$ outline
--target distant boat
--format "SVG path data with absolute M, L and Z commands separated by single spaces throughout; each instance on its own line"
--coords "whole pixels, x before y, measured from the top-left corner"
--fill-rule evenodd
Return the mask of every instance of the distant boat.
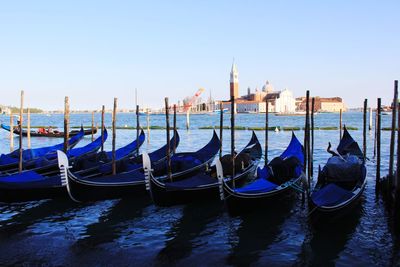
M 300 112 L 284 113 L 275 113 L 275 116 L 305 116 L 306 114 L 306 112 L 304 111 L 298 111 Z M 319 112 L 314 112 L 314 115 L 317 115 L 318 113 Z M 310 113 L 311 115 L 311 112 Z
M 52 130 L 51 127 L 47 127 L 49 128 L 40 128 L 36 131 L 31 130 L 30 134 L 32 138 L 33 137 L 49 137 L 60 138 L 64 137 L 64 132 L 60 131 L 56 129 Z M 0 127 L 5 130 L 7 131 L 11 131 L 11 127 L 9 125 L 1 124 Z M 74 136 L 80 133 L 80 131 L 78 130 L 71 130 L 69 134 L 70 137 Z M 18 135 L 20 134 L 20 130 L 18 126 L 17 127 L 13 127 L 13 133 Z M 90 129 L 85 129 L 84 131 L 84 135 L 90 135 L 92 134 L 92 130 Z M 26 137 L 27 136 L 27 132 L 28 131 L 24 130 L 22 132 L 22 136 Z M 97 134 L 97 128 L 93 128 L 93 134 Z M 48 130 L 51 129 L 50 131 Z
M 384 111 L 380 113 L 383 115 L 390 115 L 393 113 L 389 111 Z
M 219 113 L 217 114 L 221 113 L 221 110 L 220 109 L 216 109 L 215 111 L 214 109 L 214 113 Z M 222 108 L 223 113 L 227 112 L 228 110 L 228 108 L 224 108 L 223 110 Z

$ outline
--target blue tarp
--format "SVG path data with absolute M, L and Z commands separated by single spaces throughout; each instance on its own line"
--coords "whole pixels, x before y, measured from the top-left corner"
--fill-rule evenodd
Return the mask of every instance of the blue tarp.
M 330 183 L 319 190 L 315 192 L 311 195 L 311 198 L 315 205 L 320 206 L 334 206 L 349 199 L 353 197 L 353 193 L 340 187 L 333 183 Z
M 265 179 L 261 178 L 259 178 L 252 182 L 244 186 L 245 187 L 235 189 L 235 192 L 242 193 L 263 193 L 271 191 L 277 188 L 279 186 Z
M 64 145 L 63 143 L 52 146 L 32 149 L 24 149 L 23 152 L 23 157 L 24 161 L 26 161 L 41 157 L 49 153 L 54 152 L 57 150 L 62 150 Z M 0 165 L 6 165 L 16 163 L 20 162 L 19 161 L 19 150 L 15 150 L 9 154 L 2 154 L 0 157 Z M 80 140 L 81 140 L 84 135 L 84 132 L 82 127 L 80 131 L 80 132 L 69 140 L 68 143 L 69 146 L 74 146 Z
M 45 178 L 44 177 L 33 171 L 24 171 L 24 172 L 11 175 L 7 176 L 1 176 L 0 179 L 1 182 L 15 183 L 28 182 L 43 180 Z

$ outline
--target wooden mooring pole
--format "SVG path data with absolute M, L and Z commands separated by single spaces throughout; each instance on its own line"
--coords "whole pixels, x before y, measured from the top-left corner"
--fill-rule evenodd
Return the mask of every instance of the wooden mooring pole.
M 95 112 L 93 110 L 92 113 L 92 117 L 91 132 L 91 139 L 93 143 L 94 140 L 94 116 Z
M 380 174 L 381 160 L 381 98 L 378 98 L 377 101 L 377 111 L 376 134 L 376 149 L 377 147 L 376 156 L 376 190 L 378 190 L 379 189 L 381 173 Z
M 186 113 L 186 129 L 189 130 L 190 126 L 190 110 L 191 108 L 189 107 Z
M 19 123 L 19 132 L 20 130 L 19 139 L 19 170 L 20 174 L 22 172 L 23 162 L 23 144 L 22 140 L 23 136 L 22 132 L 23 130 L 23 112 L 24 96 L 24 92 L 22 89 L 21 94 L 20 104 Z
M 173 152 L 175 155 L 176 151 L 176 140 L 177 124 L 177 109 L 176 104 L 174 104 L 173 109 L 174 114 L 173 115 L 173 131 L 174 137 Z
M 395 180 L 394 179 L 395 194 L 396 200 L 400 197 L 399 193 L 400 179 L 400 105 L 398 105 L 397 128 L 397 150 L 396 169 L 396 174 L 394 178 Z
M 395 141 L 396 121 L 396 115 L 398 107 L 398 82 L 396 79 L 394 82 L 394 95 L 392 107 L 392 123 L 391 134 L 390 145 L 389 166 L 389 171 L 388 178 L 387 183 L 388 181 L 387 188 L 387 192 L 391 192 L 392 187 L 393 183 L 393 179 L 394 173 L 393 174 L 394 168 L 394 159 Z
M 269 143 L 268 137 L 269 119 L 269 105 L 267 97 L 265 97 L 266 110 L 265 125 L 265 160 L 264 158 L 265 164 L 263 165 L 267 166 L 268 162 L 268 141 Z
M 309 167 L 311 175 L 312 178 L 313 176 L 313 163 L 314 145 L 314 115 L 315 103 L 315 99 L 313 96 L 311 106 L 311 150 L 309 154 L 309 162 L 310 160 Z
M 139 156 L 139 131 L 140 126 L 139 109 L 139 105 L 136 105 L 136 140 L 137 144 L 136 149 L 136 155 Z
M 167 96 L 165 99 L 165 106 L 166 124 L 166 128 L 167 146 L 167 169 L 167 173 L 168 177 L 172 183 L 172 174 L 171 161 L 170 142 L 170 132 L 169 113 L 169 100 Z
M 232 169 L 232 185 L 234 189 L 235 187 L 235 182 L 234 178 L 235 174 L 235 99 L 233 93 L 231 96 L 231 151 Z
M 28 108 L 27 111 L 27 146 L 29 150 L 31 147 L 31 132 L 29 131 L 31 131 L 30 127 L 31 123 L 30 119 L 31 121 L 30 112 L 30 108 Z
M 339 124 L 340 133 L 339 131 L 340 134 L 339 139 L 339 143 L 342 137 L 342 130 L 343 132 L 342 123 L 342 109 L 340 109 L 340 113 Z
M 366 160 L 367 148 L 366 138 L 367 126 L 367 108 L 368 110 L 367 103 L 367 99 L 364 100 L 363 117 L 363 155 L 364 161 Z
M 14 132 L 13 119 L 13 115 L 14 114 L 10 113 L 10 136 L 9 134 L 10 142 L 10 152 L 13 152 L 14 150 Z
M 150 111 L 151 110 L 147 109 L 147 142 L 149 145 L 150 141 Z
M 64 100 L 64 147 L 63 149 L 65 154 L 67 152 L 68 148 L 69 130 L 69 98 L 67 95 Z
M 116 118 L 117 102 L 117 98 L 114 98 L 113 112 L 112 117 L 112 174 L 115 175 L 116 175 L 117 170 L 116 169 Z
M 220 143 L 219 156 L 221 160 L 222 157 L 223 140 L 223 105 L 221 100 L 220 105 L 220 135 L 219 133 L 220 137 Z
M 104 138 L 105 122 L 105 106 L 103 105 L 102 104 L 101 120 L 101 136 L 102 140 L 101 147 L 101 152 L 105 151 L 104 150 L 104 140 L 105 142 Z

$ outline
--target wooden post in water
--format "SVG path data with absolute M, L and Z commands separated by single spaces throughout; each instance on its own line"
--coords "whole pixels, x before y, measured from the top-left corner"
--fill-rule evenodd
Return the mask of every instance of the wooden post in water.
M 367 99 L 364 100 L 363 117 L 363 152 L 364 156 L 363 157 L 365 162 L 366 158 L 367 150 L 366 138 L 366 134 L 367 128 L 366 130 L 367 118 Z
M 313 176 L 313 162 L 314 144 L 314 115 L 315 103 L 315 99 L 313 96 L 311 106 L 311 150 L 309 154 L 309 165 L 311 176 L 312 178 Z
M 235 99 L 233 93 L 231 96 L 231 151 L 232 169 L 232 185 L 234 189 L 235 187 L 235 182 L 234 178 L 235 174 Z
M 27 146 L 29 150 L 31 147 L 31 134 L 30 130 L 31 132 L 30 125 L 31 125 L 30 120 L 30 108 L 28 108 L 27 111 Z
M 112 117 L 112 174 L 115 175 L 116 175 L 116 118 L 117 102 L 117 98 L 114 98 L 113 112 Z
M 91 132 L 91 139 L 93 143 L 94 140 L 94 116 L 95 112 L 93 110 L 92 113 L 92 117 Z
M 380 184 L 380 180 L 381 174 L 380 175 L 381 159 L 381 98 L 378 98 L 377 101 L 377 116 L 376 135 L 376 141 L 377 151 L 376 165 L 377 163 L 376 170 L 376 189 L 378 189 Z
M 22 141 L 23 133 L 22 135 L 23 127 L 23 112 L 24 96 L 24 92 L 22 89 L 21 93 L 20 106 L 19 125 L 19 129 L 20 133 L 19 138 L 19 172 L 22 172 L 23 162 L 23 145 Z
M 374 152 L 373 156 L 375 160 L 376 157 L 377 141 L 377 127 L 378 115 L 378 111 L 376 110 L 375 114 L 375 118 L 374 133 Z
M 70 97 L 66 96 L 64 102 L 64 147 L 63 149 L 65 154 L 67 152 L 68 148 L 69 130 L 69 98 Z
M 176 127 L 177 122 L 177 118 L 176 115 L 177 117 L 176 111 L 177 113 L 176 108 L 177 110 L 176 104 L 174 104 L 173 109 L 174 114 L 173 115 L 173 131 L 174 137 L 173 152 L 175 155 L 176 151 L 176 134 L 175 136 L 177 129 L 177 125 Z
M 309 90 L 307 90 L 306 97 L 306 102 L 307 100 L 306 107 L 306 140 L 307 138 L 306 145 L 306 149 L 307 165 L 306 164 L 307 171 L 307 176 L 309 186 L 311 182 L 310 163 L 310 104 L 310 95 Z
M 221 160 L 222 157 L 223 140 L 223 104 L 221 100 L 220 105 L 220 149 L 219 156 Z
M 139 105 L 136 105 L 136 137 L 137 143 L 136 154 L 138 157 L 139 153 L 139 130 L 140 126 L 139 111 Z
M 190 126 L 190 110 L 191 108 L 189 107 L 186 113 L 186 129 L 189 130 Z
M 105 151 L 104 150 L 104 138 L 105 122 L 105 107 L 106 106 L 102 105 L 101 122 L 101 136 L 102 140 L 101 147 L 101 152 Z
M 398 105 L 398 113 L 397 120 L 398 118 L 397 125 L 397 156 L 396 169 L 395 186 L 395 194 L 396 200 L 399 196 L 398 191 L 399 190 L 400 180 L 400 105 Z
M 170 133 L 169 114 L 169 110 L 168 97 L 166 97 L 165 100 L 165 105 L 166 123 L 166 127 L 167 145 L 167 176 L 170 180 L 172 183 L 172 174 L 171 165 L 170 140 Z
M 307 148 L 308 136 L 308 128 L 309 102 L 309 92 L 307 89 L 306 94 L 306 115 L 305 119 L 304 136 L 304 144 L 303 142 L 304 150 L 304 157 L 303 170 L 305 174 L 307 172 L 308 162 L 308 153 Z
M 394 82 L 394 94 L 392 112 L 392 124 L 391 133 L 390 146 L 389 165 L 388 186 L 388 191 L 389 193 L 392 188 L 393 173 L 394 165 L 394 160 L 395 140 L 396 121 L 396 117 L 398 102 L 398 82 L 396 79 Z
M 342 125 L 342 109 L 340 109 L 340 113 L 339 128 L 340 132 L 339 143 L 342 137 L 342 130 L 343 132 Z
M 150 116 L 149 112 L 150 113 L 149 109 L 147 109 L 147 142 L 149 145 L 150 141 Z
M 269 143 L 268 137 L 269 119 L 269 105 L 267 97 L 265 97 L 266 110 L 265 125 L 265 157 L 264 162 L 265 160 L 265 166 L 269 165 L 268 164 L 268 141 Z
M 14 150 L 14 132 L 13 119 L 13 115 L 14 114 L 10 113 L 10 137 L 9 135 L 10 139 L 10 152 L 13 152 Z

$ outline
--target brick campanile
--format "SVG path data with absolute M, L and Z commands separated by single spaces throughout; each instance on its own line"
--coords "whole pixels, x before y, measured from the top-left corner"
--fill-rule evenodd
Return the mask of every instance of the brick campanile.
M 238 77 L 238 73 L 237 68 L 235 63 L 233 63 L 232 66 L 230 76 L 230 96 L 233 96 L 235 100 L 236 99 L 239 98 L 239 90 Z

